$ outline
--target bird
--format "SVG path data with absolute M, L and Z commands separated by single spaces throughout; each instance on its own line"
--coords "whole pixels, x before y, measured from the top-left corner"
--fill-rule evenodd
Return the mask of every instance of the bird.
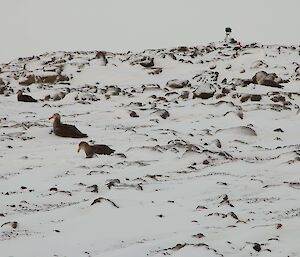
M 23 94 L 22 90 L 18 90 L 17 95 L 17 100 L 23 102 L 38 102 L 38 101 L 29 95 L 23 95 Z
M 77 129 L 74 125 L 65 124 L 61 123 L 61 118 L 60 114 L 56 113 L 49 118 L 49 120 L 53 119 L 53 131 L 55 135 L 62 137 L 80 138 L 84 138 L 88 137 L 88 135 L 83 133 Z
M 79 153 L 82 148 L 84 150 L 86 154 L 86 158 L 91 158 L 96 154 L 109 155 L 115 152 L 116 151 L 112 149 L 108 146 L 103 144 L 90 145 L 86 142 L 85 141 L 81 141 L 79 144 L 77 153 L 78 152 Z

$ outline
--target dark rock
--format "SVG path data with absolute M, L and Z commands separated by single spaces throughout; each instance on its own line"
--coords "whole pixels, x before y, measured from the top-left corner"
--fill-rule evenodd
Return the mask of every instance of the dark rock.
M 45 101 L 49 101 L 51 97 L 50 95 L 46 95 L 44 98 Z
M 180 52 L 188 52 L 189 50 L 189 48 L 185 46 L 181 46 L 177 48 L 177 51 Z
M 230 93 L 231 89 L 227 88 L 222 88 L 222 92 L 223 94 L 227 94 Z
M 276 129 L 272 130 L 275 132 L 282 132 L 280 133 L 285 132 L 280 128 L 278 128 Z
M 162 118 L 165 119 L 169 117 L 170 115 L 168 111 L 163 109 L 160 109 L 162 110 L 158 110 L 156 113 Z
M 139 116 L 135 111 L 131 111 L 130 113 L 130 117 L 139 117 Z
M 227 84 L 227 78 L 224 78 L 221 83 L 223 84 Z
M 149 68 L 154 66 L 154 58 L 149 58 L 151 59 L 140 62 L 140 65 L 146 68 Z
M 196 234 L 192 236 L 196 238 L 201 238 L 205 237 L 204 234 L 200 233 Z
M 278 95 L 274 96 L 270 99 L 270 100 L 274 102 L 284 102 L 286 100 L 284 96 Z
M 250 100 L 253 101 L 260 101 L 262 99 L 261 95 L 251 95 Z
M 204 166 L 205 165 L 208 165 L 209 163 L 209 161 L 207 159 L 203 161 Z
M 261 248 L 260 244 L 256 243 L 254 243 L 253 249 L 258 252 L 262 251 L 261 250 Z

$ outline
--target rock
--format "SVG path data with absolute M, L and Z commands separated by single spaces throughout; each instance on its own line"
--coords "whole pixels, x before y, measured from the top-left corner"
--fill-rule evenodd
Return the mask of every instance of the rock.
M 66 93 L 62 92 L 58 92 L 60 93 L 55 93 L 57 94 L 53 95 L 53 101 L 57 101 L 63 99 L 65 97 Z
M 108 62 L 106 56 L 105 52 L 99 51 L 96 53 L 95 59 L 98 59 L 102 61 L 103 66 L 106 66 Z
M 182 91 L 180 97 L 180 98 L 184 99 L 188 99 L 189 97 L 190 92 L 188 91 Z
M 253 249 L 258 252 L 262 251 L 261 250 L 261 248 L 260 244 L 256 243 L 254 243 Z
M 67 76 L 63 75 L 56 74 L 54 75 L 40 76 L 36 77 L 36 82 L 39 83 L 53 84 L 59 82 L 65 81 L 69 81 L 69 78 Z
M 242 103 L 248 101 L 250 99 L 251 95 L 247 94 L 245 95 L 243 95 L 240 99 L 240 100 Z
M 49 101 L 51 98 L 51 96 L 50 95 L 46 95 L 44 98 L 45 101 Z
M 285 102 L 285 100 L 286 100 L 284 96 L 278 95 L 273 97 L 270 99 L 270 100 L 274 102 Z
M 273 130 L 275 132 L 279 132 L 283 133 L 284 132 L 281 128 L 278 128 Z
M 251 95 L 250 100 L 253 101 L 260 101 L 262 99 L 261 95 Z
M 174 89 L 182 88 L 186 87 L 190 85 L 189 80 L 182 80 L 175 79 L 168 81 L 166 84 L 166 86 Z
M 69 79 L 67 76 L 58 74 L 42 76 L 36 76 L 33 74 L 31 74 L 27 76 L 25 80 L 19 82 L 20 85 L 28 86 L 35 83 L 41 83 L 52 84 L 63 81 L 69 81 Z
M 147 73 L 150 75 L 155 75 L 159 74 L 164 70 L 161 68 L 157 68 L 153 67 L 150 72 Z
M 224 78 L 221 82 L 221 84 L 227 84 L 227 78 Z
M 257 135 L 256 131 L 252 128 L 247 126 L 237 126 L 239 127 L 234 127 L 222 129 L 218 129 L 216 132 L 216 134 L 230 135 L 237 136 L 239 135 L 244 136 L 257 136 Z
M 189 50 L 189 48 L 185 46 L 181 46 L 177 48 L 177 51 L 180 52 L 188 52 Z
M 244 87 L 250 84 L 251 82 L 252 84 L 252 80 L 243 79 L 235 78 L 230 82 L 231 85 Z
M 154 58 L 150 58 L 148 59 L 147 59 L 143 61 L 140 62 L 140 65 L 146 68 L 149 68 L 154 66 Z
M 131 111 L 130 113 L 130 117 L 139 117 L 139 116 L 135 111 Z
M 219 148 L 223 147 L 222 146 L 221 143 L 219 139 L 216 139 L 212 142 Z
M 201 238 L 205 237 L 204 234 L 200 233 L 196 234 L 192 236 L 196 238 Z
M 168 111 L 163 109 L 159 110 L 155 112 L 162 118 L 165 119 L 169 117 L 170 115 Z
M 253 69 L 260 68 L 268 68 L 268 64 L 267 64 L 263 61 L 261 60 L 256 61 L 254 64 L 253 64 L 251 68 Z
M 19 82 L 20 85 L 28 86 L 34 83 L 36 83 L 36 81 L 35 76 L 31 74 L 32 75 L 28 75 L 25 80 Z
M 230 93 L 231 89 L 229 88 L 224 87 L 223 89 L 222 87 L 222 93 L 228 95 L 226 94 Z
M 121 91 L 121 89 L 117 86 L 108 86 L 107 89 L 107 94 L 113 96 L 119 95 Z
M 205 165 L 208 165 L 209 163 L 209 161 L 207 159 L 203 161 L 204 166 Z
M 216 68 L 216 65 L 214 64 L 212 64 L 209 68 L 212 70 Z
M 11 223 L 12 228 L 15 229 L 17 228 L 18 224 L 19 223 L 15 221 Z
M 215 87 L 213 85 L 209 84 L 205 84 L 200 86 L 193 92 L 193 98 L 209 99 L 209 98 L 213 97 L 216 91 Z

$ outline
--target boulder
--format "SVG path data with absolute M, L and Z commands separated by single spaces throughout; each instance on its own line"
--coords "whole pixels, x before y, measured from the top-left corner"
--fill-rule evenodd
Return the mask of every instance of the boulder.
M 193 98 L 197 98 L 208 99 L 214 96 L 216 90 L 214 86 L 210 84 L 206 84 L 199 86 L 193 93 Z
M 176 89 L 187 87 L 190 85 L 189 80 L 184 80 L 175 79 L 168 81 L 166 84 L 166 86 L 171 88 Z

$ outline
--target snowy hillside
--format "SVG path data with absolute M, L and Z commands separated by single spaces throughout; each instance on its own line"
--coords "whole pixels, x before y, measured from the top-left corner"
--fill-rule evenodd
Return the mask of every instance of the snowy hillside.
M 299 234 L 300 226 L 300 165 L 299 113 L 300 97 L 300 46 L 223 44 L 219 42 L 204 46 L 151 50 L 138 53 L 82 52 L 57 52 L 19 59 L 0 65 L 0 241 L 0 257 L 81 257 L 203 256 L 300 256 Z M 55 113 L 60 113 L 63 123 L 72 124 L 88 135 L 87 142 L 107 145 L 117 152 L 108 156 L 98 155 L 93 158 L 85 158 L 84 152 L 77 153 L 78 145 L 82 139 L 58 137 L 52 133 L 52 122 L 47 119 Z M 37 103 L 18 102 L 16 94 L 21 88 L 26 94 L 38 99 Z

